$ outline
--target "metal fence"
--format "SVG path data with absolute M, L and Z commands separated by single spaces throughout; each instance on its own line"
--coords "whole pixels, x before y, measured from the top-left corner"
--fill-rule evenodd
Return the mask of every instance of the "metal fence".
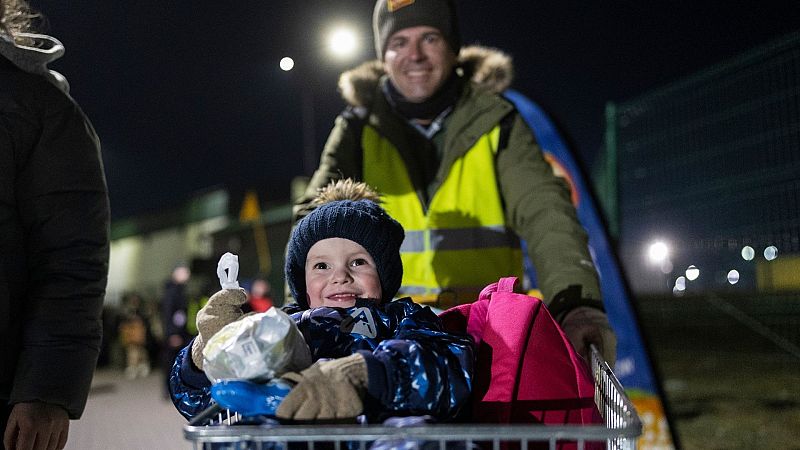
M 795 33 L 676 83 L 623 103 L 607 105 L 607 121 L 605 186 L 599 188 L 612 224 L 617 224 L 620 252 L 634 292 L 661 292 L 672 287 L 690 264 L 700 268 L 701 276 L 689 284 L 697 291 L 763 291 L 765 282 L 757 277 L 766 265 L 780 266 L 783 255 L 800 254 L 800 33 Z M 666 239 L 673 249 L 670 264 L 656 268 L 643 263 L 645 248 L 655 238 Z M 800 275 L 784 269 L 787 275 L 768 288 L 800 291 Z M 778 252 L 775 260 L 763 252 L 771 245 Z

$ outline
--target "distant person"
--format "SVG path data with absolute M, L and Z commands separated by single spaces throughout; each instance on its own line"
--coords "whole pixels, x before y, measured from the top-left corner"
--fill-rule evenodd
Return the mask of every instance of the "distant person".
M 31 21 L 36 17 L 24 0 L 0 0 L 0 429 L 4 430 L 2 443 L 5 449 L 61 449 L 66 445 L 70 419 L 77 420 L 83 413 L 100 350 L 102 333 L 101 314 L 107 279 L 109 247 L 109 204 L 98 139 L 88 119 L 68 93 L 68 84 L 63 76 L 47 69 L 47 64 L 63 55 L 64 46 L 51 36 L 32 34 Z
M 247 297 L 247 303 L 241 307 L 244 312 L 253 312 L 258 313 L 267 311 L 271 307 L 273 306 L 273 300 L 271 294 L 271 285 L 268 280 L 261 277 L 256 277 L 251 283 Z
M 148 349 L 149 328 L 142 298 L 136 293 L 129 293 L 123 297 L 122 317 L 118 329 L 119 339 L 125 354 L 125 376 L 130 379 L 149 376 L 150 370 L 150 363 Z
M 462 49 L 454 0 L 423 0 L 409 1 L 377 0 L 373 13 L 374 44 L 378 59 L 342 74 L 339 85 L 349 107 L 339 116 L 325 146 L 319 167 L 294 212 L 299 217 L 307 213 L 310 199 L 331 180 L 348 177 L 363 181 L 382 193 L 386 211 L 406 228 L 406 239 L 401 250 L 405 271 L 399 294 L 444 308 L 474 301 L 483 287 L 505 276 L 523 277 L 523 261 L 519 237 L 524 239 L 537 273 L 538 285 L 548 306 L 580 353 L 588 358 L 590 343 L 596 344 L 609 362 L 615 361 L 616 339 L 605 314 L 596 270 L 589 252 L 587 234 L 578 221 L 567 184 L 553 173 L 532 132 L 512 103 L 501 95 L 510 84 L 513 68 L 509 57 L 497 50 L 475 47 Z
M 191 334 L 189 330 L 189 304 L 187 294 L 187 284 L 191 276 L 191 270 L 187 264 L 179 261 L 173 269 L 169 279 L 165 284 L 160 304 L 162 324 L 164 339 L 162 351 L 162 363 L 165 379 L 165 395 L 168 391 L 169 381 L 169 373 L 173 362 L 178 353 L 191 339 Z

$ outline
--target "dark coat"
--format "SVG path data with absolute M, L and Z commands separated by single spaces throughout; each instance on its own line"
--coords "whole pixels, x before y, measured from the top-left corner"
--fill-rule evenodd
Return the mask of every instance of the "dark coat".
M 107 278 L 109 246 L 109 204 L 98 139 L 90 123 L 74 100 L 44 76 L 25 72 L 0 55 L 0 344 L 0 402 L 42 401 L 63 406 L 73 420 L 79 418 L 84 408 L 101 343 L 101 313 Z

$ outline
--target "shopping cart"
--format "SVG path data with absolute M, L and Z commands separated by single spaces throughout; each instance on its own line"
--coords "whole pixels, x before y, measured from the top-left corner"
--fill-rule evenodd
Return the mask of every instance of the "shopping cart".
M 342 449 L 395 448 L 419 448 L 444 450 L 454 448 L 472 449 L 529 448 L 543 448 L 556 449 L 566 445 L 579 450 L 603 443 L 607 449 L 635 449 L 637 438 L 642 432 L 642 424 L 633 406 L 612 370 L 597 350 L 592 348 L 592 371 L 595 384 L 595 401 L 606 425 L 547 425 L 515 424 L 433 424 L 398 427 L 382 425 L 302 425 L 280 426 L 237 424 L 241 418 L 213 405 L 184 427 L 184 437 L 193 443 L 195 449 L 223 449 L 227 450 L 262 449 L 288 449 L 304 443 L 307 449 L 324 448 Z

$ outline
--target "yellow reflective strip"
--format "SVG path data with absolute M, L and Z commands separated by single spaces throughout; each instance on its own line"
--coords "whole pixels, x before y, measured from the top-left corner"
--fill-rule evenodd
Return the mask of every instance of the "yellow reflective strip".
M 477 227 L 473 228 L 449 229 L 438 229 L 430 231 L 430 250 L 463 250 L 502 247 L 519 247 L 520 244 L 519 239 L 512 231 L 502 227 Z
M 400 253 L 408 253 L 421 252 L 425 251 L 426 246 L 425 243 L 425 239 L 426 233 L 422 231 L 406 231 L 404 240 L 400 248 Z
M 519 239 L 512 231 L 502 227 L 477 227 L 475 228 L 443 229 L 416 231 L 407 231 L 400 249 L 402 253 L 415 253 L 433 250 L 460 250 L 501 247 L 515 247 L 519 245 Z

